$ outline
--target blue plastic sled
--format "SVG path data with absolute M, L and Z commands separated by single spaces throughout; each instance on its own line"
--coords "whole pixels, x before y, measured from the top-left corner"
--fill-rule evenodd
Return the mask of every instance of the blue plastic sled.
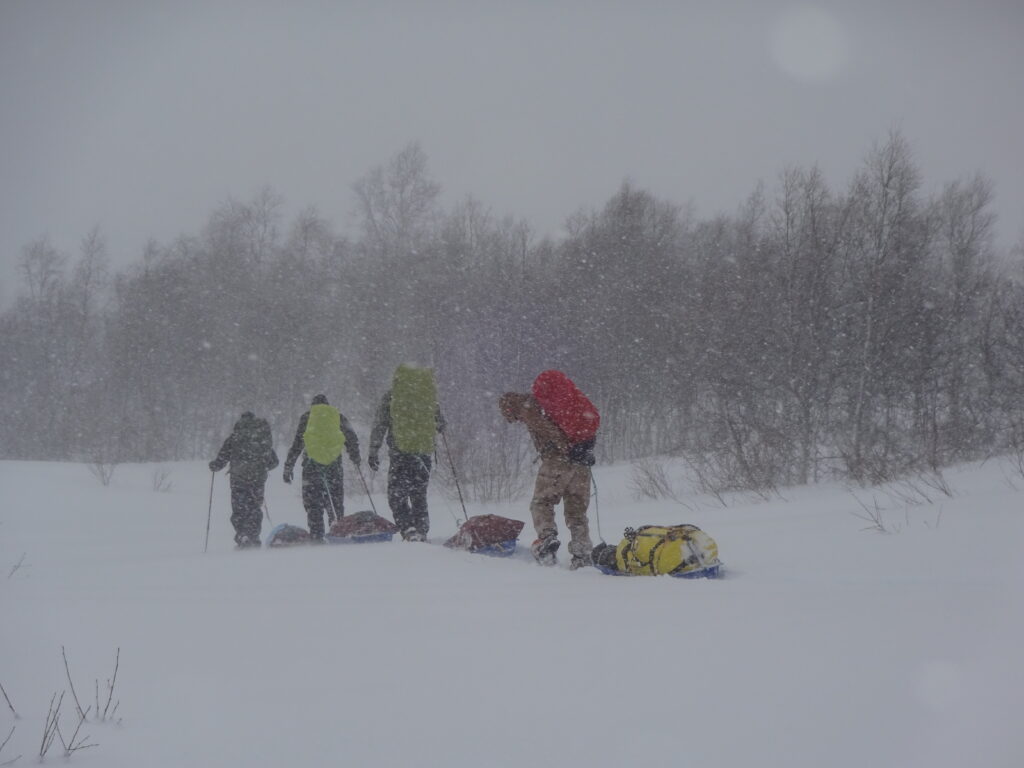
M 683 573 L 673 574 L 668 575 L 673 578 L 690 579 L 698 579 L 702 578 L 713 579 L 720 578 L 721 562 L 707 567 Z M 632 576 L 636 574 L 623 573 L 615 569 L 604 566 L 594 566 L 601 572 L 607 575 L 620 576 Z
M 517 540 L 513 539 L 500 543 L 486 546 L 475 549 L 467 550 L 473 553 L 485 555 L 493 557 L 510 557 L 516 552 Z
M 331 544 L 358 544 L 376 542 L 384 542 L 391 541 L 393 537 L 393 533 L 387 532 L 378 532 L 369 534 L 350 536 L 336 536 L 326 535 L 325 540 Z

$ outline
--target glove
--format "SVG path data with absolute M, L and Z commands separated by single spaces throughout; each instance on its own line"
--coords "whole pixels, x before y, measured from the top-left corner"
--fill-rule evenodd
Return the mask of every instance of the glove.
M 291 469 L 285 469 L 283 475 L 283 479 L 286 484 L 290 484 L 293 478 L 293 474 Z
M 372 454 L 368 456 L 368 465 L 370 469 L 374 472 L 378 471 L 379 467 L 379 458 L 376 454 Z
M 219 470 L 218 469 L 214 461 L 211 461 L 208 466 L 211 472 L 215 472 Z

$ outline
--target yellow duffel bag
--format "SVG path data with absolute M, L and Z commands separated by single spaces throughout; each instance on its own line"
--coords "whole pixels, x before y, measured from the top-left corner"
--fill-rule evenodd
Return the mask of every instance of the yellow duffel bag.
M 666 575 L 683 578 L 717 578 L 720 574 L 721 563 L 718 556 L 718 546 L 713 538 L 696 526 L 685 524 L 670 526 L 660 526 L 650 525 L 625 529 L 624 537 L 615 550 L 615 561 L 614 572 L 625 575 Z M 606 572 L 613 572 L 610 567 L 605 567 Z M 610 557 L 604 561 L 610 566 Z

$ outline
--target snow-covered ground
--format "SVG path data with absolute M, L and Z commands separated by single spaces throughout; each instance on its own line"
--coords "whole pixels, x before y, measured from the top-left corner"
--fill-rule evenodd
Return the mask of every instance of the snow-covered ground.
M 203 553 L 210 476 L 203 462 L 166 465 L 172 489 L 156 492 L 153 465 L 122 465 L 105 488 L 82 465 L 0 461 L 0 680 L 20 718 L 0 700 L 0 740 L 16 727 L 0 758 L 36 763 L 50 696 L 68 688 L 61 647 L 83 707 L 95 704 L 97 680 L 101 709 L 119 647 L 116 722 L 86 722 L 82 730 L 99 746 L 74 753 L 71 765 L 139 768 L 198 766 L 686 766 L 1014 768 L 1024 765 L 1024 478 L 996 460 L 946 472 L 954 497 L 929 489 L 930 504 L 907 489 L 850 493 L 837 485 L 790 490 L 772 501 L 734 500 L 726 509 L 709 498 L 688 496 L 689 509 L 671 501 L 634 501 L 628 466 L 597 467 L 601 532 L 616 542 L 627 524 L 686 522 L 698 524 L 718 540 L 727 578 L 716 581 L 607 577 L 592 569 L 570 572 L 564 564 L 551 570 L 535 566 L 525 554 L 503 561 L 437 547 L 456 529 L 459 504 L 433 494 L 431 545 L 402 543 L 236 552 L 233 548 L 226 477 L 217 475 L 208 553 Z M 285 487 L 276 471 L 267 484 L 272 520 L 305 525 L 297 484 Z M 470 514 L 492 512 L 527 520 L 526 499 L 511 505 L 470 505 Z M 860 516 L 878 500 L 888 534 L 872 531 Z M 62 708 L 61 733 L 68 738 L 75 725 L 69 689 Z M 45 761 L 64 765 L 59 739 Z M 366 497 L 351 497 L 347 510 L 366 509 Z M 520 544 L 533 539 L 529 523 Z

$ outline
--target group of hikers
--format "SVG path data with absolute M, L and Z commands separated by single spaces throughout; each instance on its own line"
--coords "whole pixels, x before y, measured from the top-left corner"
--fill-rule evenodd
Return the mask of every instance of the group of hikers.
M 545 371 L 536 378 L 530 393 L 505 392 L 498 400 L 499 413 L 510 423 L 523 422 L 541 459 L 529 511 L 537 534 L 531 550 L 538 563 L 554 566 L 560 545 L 554 507 L 563 501 L 572 569 L 592 564 L 588 516 L 594 441 L 599 419 L 596 409 L 561 371 Z M 386 441 L 388 452 L 387 499 L 394 521 L 404 541 L 425 541 L 429 530 L 427 491 L 437 435 L 445 430 L 432 369 L 403 363 L 394 371 L 391 388 L 382 395 L 371 429 L 367 464 L 374 473 L 380 468 L 380 450 Z M 359 472 L 361 460 L 358 438 L 348 419 L 320 393 L 301 417 L 284 463 L 283 481 L 291 484 L 296 461 L 302 456 L 302 496 L 311 542 L 325 542 L 325 515 L 331 524 L 345 515 L 342 456 L 346 453 Z M 209 467 L 213 473 L 229 465 L 232 511 L 231 519 L 238 548 L 259 547 L 267 475 L 279 464 L 268 422 L 247 411 L 241 416 Z

